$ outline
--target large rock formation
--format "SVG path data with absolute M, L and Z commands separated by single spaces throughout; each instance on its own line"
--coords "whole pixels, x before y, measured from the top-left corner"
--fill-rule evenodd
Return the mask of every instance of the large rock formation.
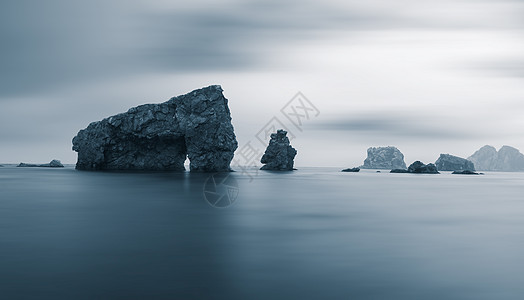
M 371 147 L 367 149 L 367 157 L 364 162 L 361 168 L 368 169 L 405 169 L 406 165 L 404 161 L 404 155 L 395 147 L 390 146 L 386 147 Z
M 477 170 L 492 171 L 524 171 L 524 156 L 518 149 L 508 146 L 503 146 L 497 151 L 493 146 L 486 145 L 478 150 L 471 156 L 467 159 L 474 163 Z
M 193 91 L 185 95 L 174 97 L 166 102 L 159 104 L 147 104 L 132 108 L 125 113 L 120 114 L 92 123 L 85 129 L 80 131 L 73 141 L 73 150 L 78 152 L 78 160 L 75 168 L 82 170 L 184 170 L 184 163 L 187 156 L 190 161 L 190 170 L 207 172 L 230 171 L 230 163 L 237 147 L 237 143 L 233 128 L 227 99 L 223 96 L 221 86 L 215 85 Z
M 295 155 L 296 157 L 297 151 L 290 144 L 286 131 L 280 129 L 276 133 L 272 133 L 270 141 L 268 146 L 264 154 L 261 159 L 261 163 L 266 165 L 261 167 L 261 170 L 276 170 L 278 171 L 293 170 L 294 160 Z
M 58 168 L 62 168 L 65 166 L 58 160 L 53 160 L 49 163 L 45 164 L 33 164 L 21 163 L 16 167 L 39 167 Z
M 393 169 L 389 172 L 392 173 L 410 173 L 429 174 L 439 174 L 437 168 L 434 164 L 430 163 L 426 165 L 420 161 L 416 161 L 410 165 L 407 169 Z
M 461 170 L 475 171 L 474 164 L 470 161 L 466 159 L 455 156 L 448 154 L 440 154 L 440 156 L 435 163 L 436 166 L 439 171 L 463 171 Z

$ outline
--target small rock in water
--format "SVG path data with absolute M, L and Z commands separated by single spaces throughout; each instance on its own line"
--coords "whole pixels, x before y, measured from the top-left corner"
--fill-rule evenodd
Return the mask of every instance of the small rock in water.
M 469 175 L 483 175 L 483 173 L 478 173 L 473 171 L 467 170 L 462 170 L 460 171 L 456 171 L 452 172 L 452 174 L 456 174 Z
M 439 173 L 435 165 L 431 163 L 427 164 L 427 165 L 423 163 L 420 161 L 415 161 L 415 162 L 411 164 L 408 168 L 408 172 L 411 173 L 430 174 L 439 174 Z
M 393 169 L 389 172 L 392 173 L 409 173 L 408 170 L 404 169 Z
M 360 168 L 356 167 L 352 168 L 343 169 L 342 172 L 359 172 L 360 170 Z
M 16 167 L 38 167 L 57 168 L 62 168 L 65 166 L 58 160 L 53 160 L 49 163 L 45 164 L 33 164 L 21 163 Z
M 265 165 L 261 167 L 261 170 L 267 170 L 286 171 L 294 170 L 293 166 L 294 164 L 294 158 L 297 153 L 296 149 L 291 146 L 286 131 L 281 129 L 274 133 L 271 134 L 271 139 L 267 148 L 264 154 L 261 159 L 261 163 Z

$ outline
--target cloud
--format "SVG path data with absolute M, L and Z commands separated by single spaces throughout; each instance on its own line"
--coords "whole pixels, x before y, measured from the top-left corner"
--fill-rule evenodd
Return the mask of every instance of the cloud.
M 397 114 L 393 117 L 391 112 L 376 112 L 374 116 L 370 115 L 349 115 L 343 118 L 334 118 L 330 120 L 315 124 L 311 129 L 334 132 L 338 131 L 351 132 L 360 136 L 370 136 L 407 139 L 416 140 L 466 140 L 489 136 L 491 133 L 487 131 L 481 131 L 477 128 L 470 128 L 466 127 L 461 124 L 461 119 L 456 120 L 448 119 L 430 112 L 425 112 L 409 114 Z

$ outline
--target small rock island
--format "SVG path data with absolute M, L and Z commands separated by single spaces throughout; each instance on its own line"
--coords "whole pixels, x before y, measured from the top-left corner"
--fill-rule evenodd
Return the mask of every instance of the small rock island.
M 62 168 L 65 166 L 58 160 L 53 160 L 49 163 L 45 164 L 33 164 L 21 163 L 16 167 L 37 167 L 56 168 Z
M 343 169 L 341 172 L 359 172 L 360 170 L 360 168 L 356 167 L 352 168 Z
M 481 148 L 467 159 L 473 162 L 477 170 L 490 171 L 498 171 L 515 172 L 524 171 L 524 155 L 516 148 L 509 146 L 502 146 L 498 151 L 493 146 L 487 145 Z
M 272 133 L 270 141 L 268 146 L 266 149 L 264 154 L 261 159 L 261 163 L 265 165 L 261 167 L 261 170 L 288 171 L 294 170 L 294 159 L 298 151 L 290 145 L 290 142 L 286 131 L 279 129 L 276 133 Z
M 393 169 L 389 172 L 392 173 L 405 173 L 424 174 L 440 174 L 437 169 L 437 168 L 434 164 L 430 163 L 426 165 L 420 161 L 416 161 L 410 165 L 407 170 L 405 169 Z
M 132 108 L 126 112 L 90 124 L 86 129 L 80 130 L 73 140 L 73 150 L 78 152 L 77 170 L 174 170 L 183 171 L 186 157 L 190 159 L 190 171 L 195 172 L 212 172 L 231 171 L 230 164 L 238 145 L 232 124 L 228 101 L 224 96 L 221 86 L 213 85 L 173 98 L 161 104 L 147 104 Z
M 367 169 L 406 169 L 406 165 L 404 161 L 404 155 L 397 148 L 392 146 L 386 147 L 371 147 L 367 149 L 367 157 L 364 161 L 364 163 L 360 168 Z
M 440 154 L 440 156 L 435 163 L 436 166 L 439 171 L 465 171 L 463 170 L 471 171 L 475 171 L 474 163 L 466 159 L 448 154 Z

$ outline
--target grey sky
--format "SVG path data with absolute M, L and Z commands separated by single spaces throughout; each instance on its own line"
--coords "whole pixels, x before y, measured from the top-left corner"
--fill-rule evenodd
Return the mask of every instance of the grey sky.
M 10 1 L 0 3 L 0 141 L 0 161 L 5 162 L 62 160 L 73 164 L 76 156 L 71 150 L 71 138 L 88 123 L 145 102 L 161 102 L 173 96 L 211 84 L 221 84 L 229 101 L 240 145 L 249 141 L 271 117 L 279 115 L 280 108 L 298 91 L 302 91 L 322 112 L 307 125 L 294 142 L 298 150 L 297 165 L 322 165 L 347 166 L 361 164 L 368 146 L 395 145 L 403 150 L 407 159 L 436 160 L 440 151 L 467 156 L 486 143 L 496 145 L 509 144 L 524 150 L 523 130 L 524 22 L 524 1 L 491 0 L 307 1 L 150 1 Z M 319 142 L 330 144 L 329 151 L 319 146 Z

